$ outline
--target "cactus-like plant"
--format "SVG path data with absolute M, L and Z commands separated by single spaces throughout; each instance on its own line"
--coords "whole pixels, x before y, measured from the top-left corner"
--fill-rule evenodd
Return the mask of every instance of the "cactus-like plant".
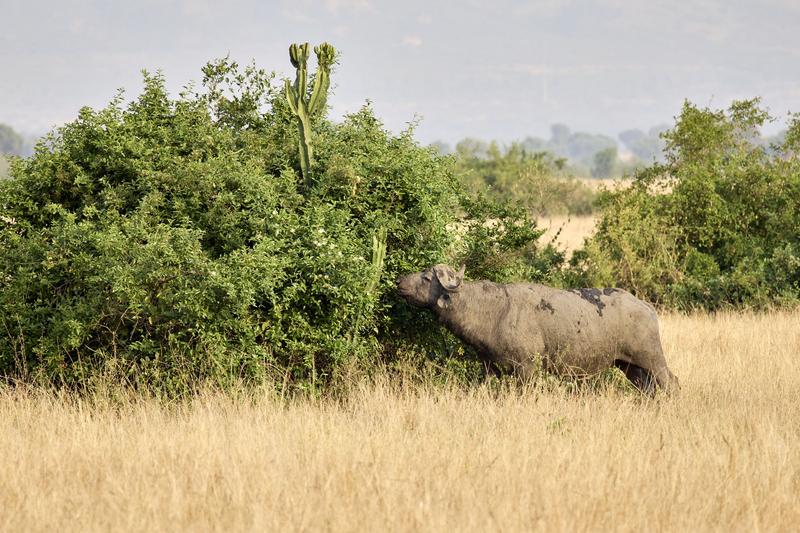
M 387 231 L 385 227 L 380 227 L 375 235 L 373 235 L 372 258 L 372 269 L 371 276 L 366 285 L 366 293 L 371 296 L 377 286 L 382 274 L 386 250 Z
M 385 256 L 386 254 L 387 230 L 385 227 L 380 227 L 372 238 L 372 268 L 365 286 L 365 298 L 359 310 L 353 327 L 350 336 L 350 343 L 354 346 L 358 341 L 363 317 L 365 313 L 369 312 L 376 300 L 377 295 L 376 290 L 383 272 Z
M 318 69 L 310 96 L 308 94 L 307 81 L 308 77 L 307 62 L 309 55 L 309 43 L 293 44 L 289 47 L 290 60 L 296 71 L 295 83 L 291 84 L 289 80 L 285 80 L 285 91 L 288 104 L 297 121 L 299 137 L 299 151 L 301 170 L 306 184 L 310 186 L 310 170 L 313 158 L 313 149 L 311 139 L 311 118 L 324 110 L 330 81 L 330 68 L 334 61 L 336 52 L 334 47 L 326 42 L 314 48 L 318 63 Z

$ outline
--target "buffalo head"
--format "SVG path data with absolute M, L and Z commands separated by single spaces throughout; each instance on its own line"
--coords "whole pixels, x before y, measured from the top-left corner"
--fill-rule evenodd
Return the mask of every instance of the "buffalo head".
M 441 263 L 421 272 L 407 275 L 397 279 L 397 286 L 398 294 L 411 304 L 420 307 L 424 307 L 432 309 L 436 307 L 443 308 L 450 307 L 450 294 L 460 290 L 464 275 L 465 267 L 456 272 L 448 266 Z

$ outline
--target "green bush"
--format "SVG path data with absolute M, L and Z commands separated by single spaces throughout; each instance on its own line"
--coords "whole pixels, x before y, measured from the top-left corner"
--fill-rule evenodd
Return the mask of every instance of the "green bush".
M 171 99 L 160 75 L 146 75 L 143 93 L 126 106 L 120 94 L 103 110 L 82 109 L 77 119 L 42 139 L 31 158 L 13 161 L 10 179 L 0 182 L 0 373 L 7 378 L 82 386 L 109 379 L 169 392 L 182 392 L 202 383 L 260 382 L 266 379 L 298 384 L 322 385 L 343 368 L 389 360 L 400 352 L 435 353 L 442 358 L 443 333 L 429 316 L 399 303 L 393 290 L 396 276 L 440 261 L 466 259 L 475 274 L 547 273 L 560 256 L 539 256 L 534 244 L 540 233 L 523 212 L 498 208 L 483 200 L 469 200 L 455 176 L 453 161 L 417 145 L 410 130 L 396 136 L 386 131 L 368 106 L 337 124 L 320 117 L 313 124 L 315 159 L 308 186 L 299 173 L 297 128 L 272 74 L 224 60 L 205 66 L 203 85 Z M 384 263 L 374 253 L 384 241 L 387 251 Z
M 577 179 L 565 175 L 564 168 L 566 161 L 544 151 L 537 152 L 528 150 L 518 143 L 514 143 L 503 152 L 495 143 L 490 144 L 483 153 L 477 141 L 465 140 L 458 144 L 456 156 L 459 175 L 466 189 L 474 194 L 482 192 L 494 201 L 505 204 L 510 203 L 524 207 L 534 216 L 571 215 L 585 215 L 593 212 L 596 192 Z
M 605 194 L 601 201 L 602 213 L 596 236 L 575 258 L 588 283 L 616 283 L 657 304 L 682 308 L 759 307 L 797 303 L 800 298 L 800 141 L 800 119 L 793 117 L 783 144 L 767 149 L 759 143 L 759 129 L 771 117 L 759 107 L 759 100 L 736 102 L 726 111 L 702 110 L 686 102 L 674 128 L 663 135 L 667 143 L 666 161 L 638 172 L 631 187 Z

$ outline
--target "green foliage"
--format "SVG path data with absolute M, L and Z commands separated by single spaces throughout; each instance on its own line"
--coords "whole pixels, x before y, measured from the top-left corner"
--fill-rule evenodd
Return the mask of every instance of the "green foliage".
M 595 192 L 580 181 L 563 175 L 565 161 L 543 151 L 531 152 L 518 143 L 514 143 L 503 152 L 495 143 L 487 144 L 471 139 L 465 139 L 456 146 L 458 170 L 465 187 L 474 194 L 484 192 L 495 201 L 501 203 L 512 203 L 522 206 L 536 216 L 545 216 L 557 214 L 567 214 L 584 215 L 592 212 Z
M 310 96 L 308 96 L 308 79 L 307 64 L 309 43 L 293 44 L 289 48 L 291 64 L 296 68 L 296 78 L 293 86 L 289 81 L 285 79 L 285 90 L 286 100 L 292 112 L 296 118 L 299 136 L 299 151 L 301 170 L 307 186 L 310 186 L 310 172 L 313 156 L 311 118 L 322 113 L 326 109 L 327 93 L 330 83 L 330 69 L 335 59 L 336 52 L 334 47 L 327 43 L 323 43 L 313 49 L 318 59 L 318 71 L 315 77 Z
M 321 115 L 311 123 L 315 142 L 314 182 L 308 188 L 301 179 L 296 147 L 300 135 L 284 93 L 273 86 L 274 75 L 224 59 L 205 66 L 202 88 L 170 98 L 161 75 L 145 75 L 143 92 L 127 105 L 119 94 L 104 110 L 81 109 L 77 119 L 43 138 L 32 158 L 14 161 L 10 179 L 0 182 L 0 376 L 75 385 L 109 379 L 178 394 L 202 383 L 258 382 L 267 380 L 319 388 L 342 370 L 415 352 L 447 360 L 447 338 L 431 317 L 398 301 L 393 281 L 402 273 L 419 270 L 437 262 L 466 260 L 475 267 L 474 276 L 547 275 L 548 259 L 540 259 L 535 243 L 540 233 L 523 212 L 466 197 L 455 175 L 454 161 L 417 145 L 410 130 L 395 136 L 386 131 L 368 106 L 335 125 Z
M 522 280 L 552 284 L 562 283 L 561 270 L 565 260 L 563 253 L 550 246 L 542 248 L 536 243 L 543 232 L 536 228 L 535 224 L 527 210 L 513 204 L 491 202 L 480 196 L 475 199 L 462 202 L 468 216 L 459 223 L 463 237 L 460 242 L 461 248 L 457 255 L 464 258 L 468 275 L 475 279 L 488 279 L 500 282 L 510 282 Z
M 796 119 L 791 123 L 783 144 L 770 152 L 760 145 L 759 128 L 771 117 L 759 107 L 758 99 L 734 103 L 727 111 L 704 109 L 686 103 L 674 128 L 664 135 L 667 144 L 666 163 L 654 165 L 637 173 L 630 188 L 606 194 L 602 201 L 602 216 L 596 236 L 586 249 L 576 256 L 576 262 L 583 265 L 588 282 L 614 282 L 655 303 L 682 308 L 700 307 L 714 309 L 725 306 L 764 306 L 798 301 L 800 294 L 800 161 L 797 157 L 797 133 L 800 129 Z

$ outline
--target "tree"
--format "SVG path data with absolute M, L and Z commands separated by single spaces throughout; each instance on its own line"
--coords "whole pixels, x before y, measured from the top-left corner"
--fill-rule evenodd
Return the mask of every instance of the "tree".
M 591 172 L 593 178 L 609 178 L 613 176 L 615 172 L 617 164 L 617 148 L 607 148 L 596 153 L 593 158 L 593 162 Z
M 0 124 L 0 154 L 13 155 L 23 155 L 23 150 L 25 143 L 24 138 L 16 132 L 9 126 L 5 124 Z

